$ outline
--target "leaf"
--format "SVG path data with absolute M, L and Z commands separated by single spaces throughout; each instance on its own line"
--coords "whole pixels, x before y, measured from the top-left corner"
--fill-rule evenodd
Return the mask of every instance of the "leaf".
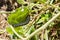
M 41 17 L 36 24 L 38 24 L 46 22 L 52 17 L 52 14 L 51 13 L 47 13 L 45 14 L 41 14 Z
M 48 0 L 41 0 L 37 1 L 40 3 L 44 3 Z
M 37 24 L 41 23 L 45 21 L 45 17 L 43 17 L 40 19 L 39 20 L 36 24 Z
M 19 26 L 21 27 L 16 27 L 14 28 L 17 33 L 24 36 L 25 32 L 24 28 L 22 27 L 24 26 Z
M 14 29 L 19 35 L 24 36 L 25 33 L 25 29 L 21 26 L 17 27 L 14 27 Z M 14 33 L 10 27 L 7 27 L 6 30 L 10 35 L 13 35 L 13 37 L 17 37 Z
M 14 28 L 16 32 L 20 35 L 24 37 L 25 35 L 25 28 L 24 30 L 23 26 L 18 26 L 20 27 L 16 27 Z M 18 40 L 19 37 L 17 35 L 13 34 L 13 36 L 14 40 L 16 37 Z
M 39 0 L 29 0 L 29 2 L 37 2 Z
M 44 3 L 48 0 L 30 0 L 28 1 L 33 3 L 35 2 L 38 3 L 36 2 L 43 3 Z
M 17 1 L 19 4 L 23 4 L 24 2 L 24 0 L 17 0 Z
M 6 31 L 10 34 L 12 35 L 13 33 L 12 29 L 10 27 L 6 27 Z

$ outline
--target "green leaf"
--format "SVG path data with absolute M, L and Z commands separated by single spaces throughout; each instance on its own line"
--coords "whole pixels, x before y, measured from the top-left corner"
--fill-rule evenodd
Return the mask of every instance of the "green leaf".
M 16 27 L 14 28 L 16 32 L 20 35 L 24 37 L 25 35 L 25 28 L 24 30 L 23 26 L 18 26 L 20 27 Z M 13 38 L 20 38 L 16 36 L 18 35 L 13 34 Z
M 16 27 L 14 28 L 17 33 L 24 36 L 25 32 L 25 28 L 24 30 L 23 26 L 19 26 L 21 27 Z
M 6 27 L 6 31 L 10 34 L 12 35 L 13 33 L 12 29 L 10 27 Z
M 24 36 L 25 34 L 25 29 L 21 26 L 17 27 L 14 27 L 14 29 L 19 35 Z M 9 34 L 15 36 L 13 37 L 17 37 L 9 26 L 8 28 L 7 26 L 6 30 Z
M 37 1 L 40 3 L 44 3 L 48 0 L 41 0 Z
M 36 24 L 47 22 L 52 16 L 52 14 L 51 13 L 47 13 L 45 14 L 41 14 L 41 17 Z
M 19 4 L 23 4 L 24 2 L 24 0 L 17 0 L 17 1 Z
M 34 2 L 39 3 L 44 3 L 48 0 L 29 0 L 29 2 L 33 2 L 32 3 Z

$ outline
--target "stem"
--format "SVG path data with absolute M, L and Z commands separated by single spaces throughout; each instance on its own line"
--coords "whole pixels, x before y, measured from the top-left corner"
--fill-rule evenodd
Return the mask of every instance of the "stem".
M 45 33 L 45 40 L 48 40 L 48 30 L 46 28 Z
M 23 40 L 24 38 L 17 33 L 11 25 L 9 25 L 14 33 L 21 39 Z
M 50 0 L 47 0 L 46 4 L 49 4 Z
M 25 38 L 28 39 L 30 38 L 42 30 L 48 27 L 48 25 L 56 19 L 60 14 L 60 12 L 57 14 L 45 24 L 38 29 L 30 35 Z
M 51 0 L 50 3 L 51 4 L 52 4 L 54 0 Z
M 4 13 L 6 14 L 15 12 L 15 10 L 11 11 L 0 11 L 1 14 L 5 14 Z
M 8 13 L 12 13 L 10 12 L 4 11 L 0 11 L 1 15 L 3 13 L 7 14 Z
M 41 40 L 44 40 L 44 30 L 42 30 L 41 36 Z

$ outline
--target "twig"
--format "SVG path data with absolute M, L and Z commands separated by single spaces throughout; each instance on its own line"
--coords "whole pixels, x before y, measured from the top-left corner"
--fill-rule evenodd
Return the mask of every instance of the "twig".
M 57 14 L 50 20 L 45 24 L 38 29 L 30 35 L 26 37 L 26 40 L 30 38 L 42 30 L 48 27 L 48 25 L 56 19 L 60 14 L 60 12 Z

